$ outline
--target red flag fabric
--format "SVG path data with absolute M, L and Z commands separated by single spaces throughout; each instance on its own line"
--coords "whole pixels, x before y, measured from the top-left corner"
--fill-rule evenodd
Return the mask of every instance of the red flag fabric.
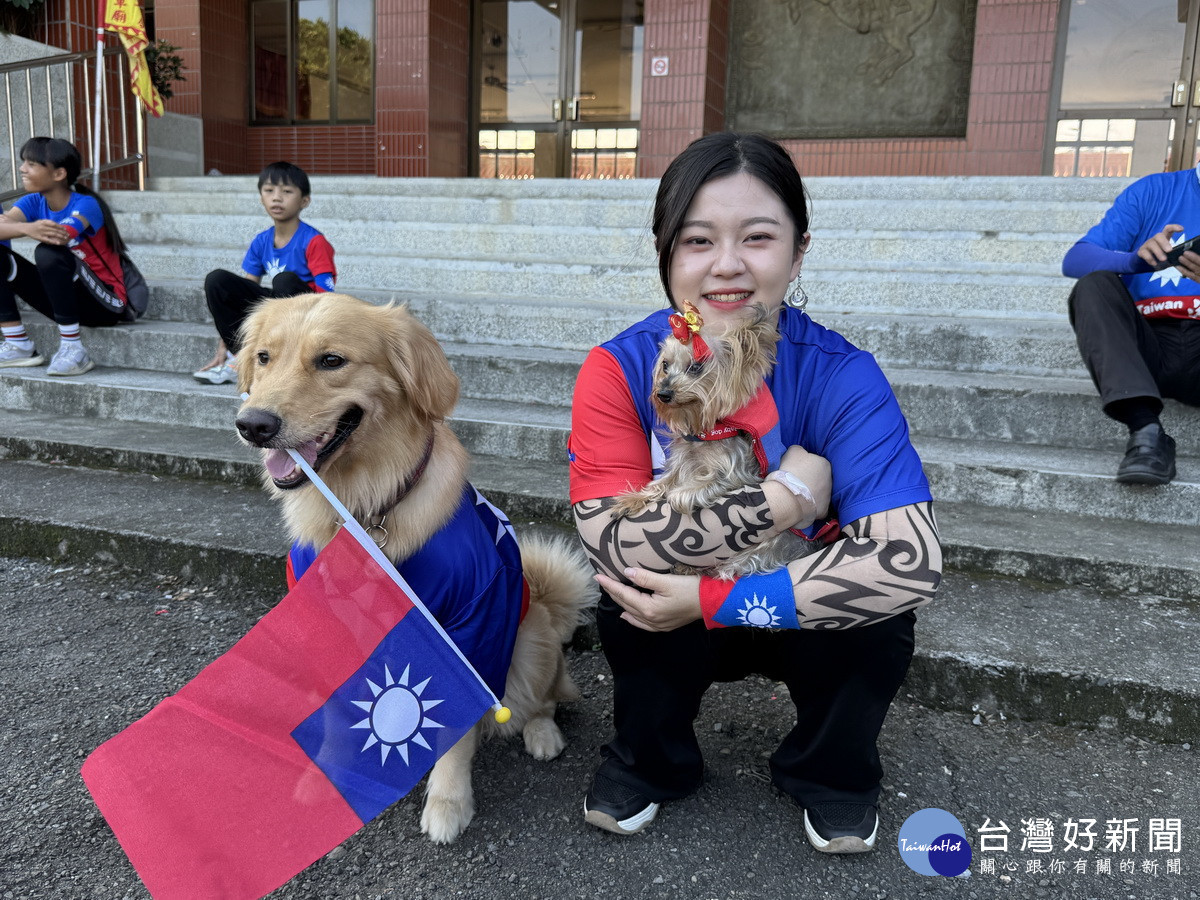
M 97 804 L 152 896 L 166 900 L 238 900 L 266 895 L 346 839 L 414 786 L 440 756 L 476 723 L 495 701 L 394 580 L 344 528 L 283 600 L 237 644 L 173 696 L 89 755 L 81 773 Z

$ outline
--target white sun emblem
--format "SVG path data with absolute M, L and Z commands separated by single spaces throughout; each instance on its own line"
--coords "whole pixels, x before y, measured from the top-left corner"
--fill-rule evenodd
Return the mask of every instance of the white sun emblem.
M 370 729 L 371 733 L 363 746 L 362 752 L 379 743 L 381 747 L 381 765 L 385 764 L 390 752 L 394 748 L 405 764 L 409 763 L 408 746 L 410 742 L 426 749 L 432 749 L 421 733 L 421 729 L 433 729 L 445 727 L 425 716 L 428 711 L 444 700 L 422 700 L 421 696 L 431 679 L 427 679 L 416 686 L 408 686 L 410 667 L 406 667 L 399 679 L 394 679 L 385 664 L 383 687 L 379 686 L 369 679 L 365 679 L 374 699 L 370 701 L 351 701 L 369 714 L 367 718 L 349 727 L 357 729 Z
M 1158 282 L 1164 286 L 1168 284 L 1173 286 L 1178 284 L 1184 277 L 1181 271 L 1177 268 L 1172 266 L 1168 268 L 1159 270 L 1153 273 L 1150 278 L 1150 282 Z M 1172 246 L 1176 246 L 1185 240 L 1185 233 L 1180 233 L 1172 239 Z
M 752 627 L 776 627 L 780 625 L 780 618 L 774 614 L 778 606 L 769 606 L 767 597 L 760 598 L 754 593 L 753 600 L 745 600 L 745 606 L 737 611 L 740 623 Z

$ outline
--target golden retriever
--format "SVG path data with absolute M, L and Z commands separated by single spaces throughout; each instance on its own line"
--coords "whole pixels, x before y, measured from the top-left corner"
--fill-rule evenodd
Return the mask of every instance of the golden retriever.
M 401 305 L 375 306 L 343 294 L 326 293 L 263 301 L 244 323 L 238 363 L 239 389 L 250 394 L 236 416 L 242 439 L 264 450 L 264 484 L 281 500 L 285 522 L 294 540 L 322 549 L 341 526 L 331 506 L 287 456 L 286 449 L 299 451 L 393 561 L 400 563 L 428 542 L 456 513 L 467 485 L 469 455 L 444 421 L 458 401 L 459 383 L 434 335 Z M 525 538 L 521 543 L 521 563 L 530 594 L 529 607 L 517 631 L 502 702 L 513 712 L 509 722 L 499 726 L 489 714 L 437 762 L 428 779 L 420 829 L 436 843 L 455 841 L 474 815 L 471 766 L 481 732 L 522 733 L 527 751 L 538 760 L 555 758 L 566 744 L 554 720 L 556 702 L 579 696 L 565 666 L 562 648 L 597 595 L 590 568 L 578 547 L 563 539 Z

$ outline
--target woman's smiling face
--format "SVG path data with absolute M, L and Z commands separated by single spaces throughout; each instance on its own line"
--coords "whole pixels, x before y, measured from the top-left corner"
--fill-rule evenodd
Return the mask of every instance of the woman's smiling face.
M 756 177 L 743 172 L 708 181 L 697 191 L 679 231 L 669 265 L 671 293 L 677 306 L 689 301 L 695 305 L 706 323 L 733 322 L 746 317 L 753 306 L 762 306 L 776 318 L 790 282 L 798 275 L 809 238 L 807 232 L 797 246 L 794 221 L 779 197 Z

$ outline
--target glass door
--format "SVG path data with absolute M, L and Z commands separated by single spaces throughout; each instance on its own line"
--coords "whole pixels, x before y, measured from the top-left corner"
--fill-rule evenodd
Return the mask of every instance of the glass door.
M 1068 18 L 1051 172 L 1066 176 L 1135 176 L 1194 166 L 1197 160 L 1196 135 L 1200 104 L 1200 72 L 1197 68 L 1197 24 L 1200 0 L 1064 0 Z
M 489 178 L 573 177 L 580 178 L 631 178 L 635 176 L 640 114 L 642 61 L 642 0 L 479 0 L 476 6 L 476 46 L 473 56 L 476 90 L 477 175 Z

